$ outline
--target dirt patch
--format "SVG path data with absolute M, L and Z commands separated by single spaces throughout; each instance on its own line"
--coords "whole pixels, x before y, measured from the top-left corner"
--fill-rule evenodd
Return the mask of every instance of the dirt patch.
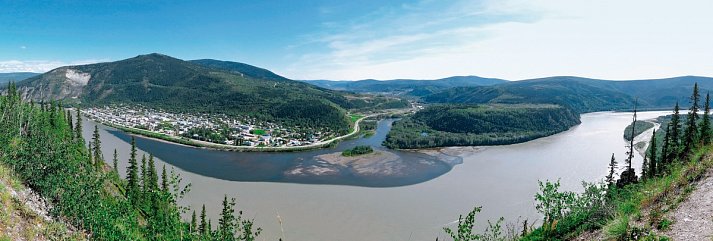
M 680 204 L 678 208 L 667 214 L 667 218 L 674 221 L 670 228 L 663 234 L 675 240 L 684 240 L 688 241 L 703 240 L 710 241 L 713 236 L 713 169 L 707 171 L 705 177 L 698 183 L 695 191 L 689 196 L 687 200 Z

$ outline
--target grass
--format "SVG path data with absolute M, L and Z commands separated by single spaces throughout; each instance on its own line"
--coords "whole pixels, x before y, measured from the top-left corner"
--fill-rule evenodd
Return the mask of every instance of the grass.
M 364 117 L 364 115 L 358 114 L 350 114 L 349 117 L 350 117 L 350 121 L 353 123 L 354 123 L 358 120 Z
M 265 135 L 267 133 L 266 130 L 258 129 L 255 129 L 251 130 L 252 134 L 259 135 Z

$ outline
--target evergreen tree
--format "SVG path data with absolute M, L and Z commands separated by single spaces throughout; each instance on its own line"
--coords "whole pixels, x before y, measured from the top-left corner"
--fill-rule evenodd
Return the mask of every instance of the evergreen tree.
M 127 180 L 127 188 L 126 188 L 129 200 L 133 203 L 136 204 L 138 196 L 140 189 L 139 182 L 140 182 L 138 174 L 138 166 L 136 157 L 137 153 L 135 141 L 134 137 L 132 137 L 131 144 L 131 149 L 129 161 L 128 166 L 126 172 L 127 172 L 126 176 Z
M 235 240 L 236 224 L 236 219 L 234 214 L 235 212 L 234 208 L 235 204 L 235 199 L 231 198 L 229 202 L 226 194 L 222 204 L 223 208 L 219 220 L 218 232 L 218 236 L 220 240 L 231 241 Z
M 699 133 L 701 143 L 705 145 L 707 145 L 711 143 L 711 136 L 710 109 L 710 95 L 708 92 L 706 95 L 704 106 L 704 113 L 702 118 L 702 122 L 700 128 L 700 135 Z
M 73 136 L 74 135 L 75 135 L 73 128 L 74 128 L 73 120 L 72 115 L 70 110 L 67 110 L 66 113 L 66 117 L 69 128 L 70 127 Z
M 76 124 L 75 131 L 76 139 L 81 140 L 83 140 L 82 133 L 82 119 L 81 112 L 79 107 L 77 107 L 76 110 Z
M 614 153 L 612 153 L 611 159 L 609 165 L 609 173 L 606 177 L 606 181 L 611 189 L 615 183 L 615 174 L 617 166 L 617 163 L 615 159 Z
M 209 230 L 207 225 L 206 214 L 205 204 L 203 204 L 200 216 L 200 224 L 199 231 L 202 235 L 206 235 Z
M 189 227 L 189 230 L 191 234 L 192 234 L 196 233 L 197 227 L 198 229 L 197 222 L 196 214 L 195 210 L 193 210 L 191 220 Z
M 645 154 L 645 155 L 642 162 L 641 173 L 641 179 L 643 180 L 648 178 L 649 176 L 650 171 L 649 170 L 649 160 L 647 154 Z
M 654 129 L 653 132 L 650 142 L 649 153 L 648 155 L 650 159 L 649 162 L 649 166 L 648 170 L 649 174 L 649 177 L 653 178 L 655 176 L 659 174 L 657 157 L 656 136 L 656 132 Z
M 149 156 L 148 168 L 148 175 L 149 191 L 152 192 L 157 192 L 158 190 L 158 176 L 155 165 L 154 157 L 151 153 Z
M 684 146 L 683 154 L 681 155 L 686 155 L 691 152 L 697 142 L 697 138 L 698 130 L 697 126 L 698 122 L 699 99 L 700 99 L 697 82 L 694 85 L 693 92 L 690 98 L 692 103 L 687 117 L 687 123 L 685 131 Z M 685 159 L 685 156 L 682 156 L 682 159 Z
M 98 125 L 95 125 L 94 131 L 93 134 L 93 144 L 94 142 L 93 149 L 95 166 L 97 170 L 101 170 L 101 167 L 102 169 L 104 163 L 103 156 L 101 149 L 101 144 L 100 135 L 98 129 Z
M 142 193 L 144 193 L 148 192 L 148 187 L 150 182 L 149 182 L 147 174 L 147 161 L 145 153 L 143 156 L 142 154 L 141 165 L 141 183 Z
M 662 147 L 660 163 L 661 163 L 659 169 L 663 169 L 663 166 L 668 165 L 671 161 L 671 152 L 670 154 L 671 144 L 670 135 L 671 129 L 671 125 L 670 123 L 666 126 L 666 130 L 664 134 L 663 146 Z M 659 173 L 663 173 L 660 170 Z
M 114 170 L 117 174 L 118 176 L 118 156 L 117 149 L 114 149 L 113 158 L 113 168 Z
M 627 154 L 627 158 L 625 160 L 626 165 L 626 169 L 623 171 L 617 184 L 617 186 L 623 187 L 624 186 L 631 183 L 636 183 L 638 178 L 636 175 L 635 171 L 632 167 L 632 163 L 634 156 L 634 139 L 636 126 L 637 114 L 637 102 L 635 102 L 632 121 L 632 125 L 631 134 L 632 138 L 627 145 L 628 150 L 626 154 Z
M 678 157 L 681 151 L 681 134 L 680 111 L 680 107 L 677 101 L 674 108 L 674 112 L 671 119 L 670 124 L 671 129 L 670 134 L 670 143 L 669 150 L 671 154 L 668 161 L 672 161 Z
M 162 172 L 161 181 L 162 185 L 161 186 L 161 190 L 164 192 L 169 192 L 168 182 L 168 178 L 165 165 L 163 165 Z

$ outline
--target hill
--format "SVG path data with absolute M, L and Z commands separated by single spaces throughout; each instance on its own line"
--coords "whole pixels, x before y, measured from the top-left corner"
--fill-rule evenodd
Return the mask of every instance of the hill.
M 403 94 L 431 93 L 438 90 L 454 87 L 469 86 L 486 86 L 505 83 L 505 80 L 489 78 L 485 78 L 474 76 L 455 76 L 446 78 L 433 80 L 394 79 L 396 80 L 376 80 L 370 79 L 366 80 L 350 81 L 316 80 L 303 80 L 305 82 L 329 89 L 364 93 L 367 92 L 397 92 Z
M 469 103 L 473 104 L 494 103 L 542 103 L 557 104 L 569 107 L 578 112 L 584 112 L 631 109 L 635 100 L 638 99 L 639 106 L 643 108 L 670 108 L 676 101 L 686 104 L 694 83 L 698 83 L 702 94 L 713 89 L 713 79 L 705 77 L 686 76 L 666 79 L 620 81 L 599 80 L 575 77 L 553 77 L 509 82 L 493 86 L 465 87 L 452 88 L 424 96 L 421 100 L 431 103 Z
M 0 73 L 0 84 L 4 84 L 11 81 L 18 82 L 28 78 L 40 75 L 40 73 L 24 72 L 15 72 L 11 73 Z
M 578 115 L 567 108 L 556 105 L 497 105 L 439 105 L 431 106 L 394 123 L 392 128 L 387 137 L 384 145 L 390 148 L 407 149 L 447 146 L 501 145 L 522 142 L 564 131 L 580 123 Z
M 227 71 L 225 67 L 216 69 L 159 54 L 148 54 L 120 61 L 58 68 L 43 74 L 18 83 L 18 87 L 24 96 L 36 100 L 62 100 L 66 102 L 76 102 L 85 105 L 135 104 L 172 111 L 187 112 L 221 113 L 233 115 L 248 115 L 265 120 L 283 122 L 304 127 L 324 127 L 347 131 L 349 124 L 343 109 L 352 107 L 353 103 L 341 93 L 317 87 L 297 81 L 259 78 L 267 73 L 258 71 L 243 71 L 251 74 L 237 74 L 233 71 Z M 198 61 L 204 64 L 215 65 L 216 61 Z
M 279 80 L 285 81 L 289 79 L 282 76 L 276 74 L 266 69 L 258 67 L 243 63 L 210 59 L 200 59 L 198 60 L 190 60 L 189 62 L 201 65 L 209 68 L 222 70 L 236 74 L 242 74 L 242 75 L 258 79 Z

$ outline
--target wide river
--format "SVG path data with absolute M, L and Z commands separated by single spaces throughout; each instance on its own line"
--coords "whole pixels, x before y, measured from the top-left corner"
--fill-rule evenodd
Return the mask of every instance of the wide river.
M 564 189 L 580 191 L 582 181 L 599 181 L 606 175 L 608 163 L 613 152 L 621 166 L 626 152 L 623 130 L 631 122 L 631 113 L 600 112 L 581 115 L 581 124 L 559 134 L 519 144 L 487 147 L 446 148 L 441 150 L 452 155 L 445 158 L 411 152 L 389 151 L 379 147 L 394 120 L 381 120 L 375 136 L 341 142 L 336 148 L 296 153 L 248 153 L 224 152 L 188 147 L 137 137 L 138 154 L 153 153 L 157 158 L 157 167 L 164 165 L 182 175 L 183 181 L 192 183 L 191 191 L 180 203 L 198 211 L 204 203 L 215 226 L 224 194 L 238 199 L 238 209 L 243 210 L 245 217 L 254 219 L 263 230 L 260 240 L 376 240 L 432 240 L 445 238 L 442 227 L 453 224 L 460 214 L 465 214 L 475 206 L 483 206 L 483 212 L 477 216 L 478 229 L 489 219 L 493 221 L 502 216 L 509 222 L 526 219 L 531 222 L 541 219 L 534 207 L 534 195 L 538 190 L 537 180 L 560 180 Z M 395 154 L 399 158 L 393 162 L 400 171 L 395 175 L 387 177 L 363 175 L 349 168 L 326 166 L 333 174 L 325 176 L 313 175 L 286 175 L 313 166 L 325 167 L 325 163 L 316 160 L 315 156 L 331 153 L 362 144 L 371 145 L 380 150 Z M 110 161 L 115 147 L 119 153 L 119 168 L 122 175 L 126 167 L 129 150 L 130 135 L 104 126 L 99 126 L 106 160 Z M 651 119 L 671 112 L 640 112 L 639 119 Z M 85 120 L 84 137 L 89 139 L 95 124 Z M 637 154 L 633 164 L 638 170 L 642 158 Z

